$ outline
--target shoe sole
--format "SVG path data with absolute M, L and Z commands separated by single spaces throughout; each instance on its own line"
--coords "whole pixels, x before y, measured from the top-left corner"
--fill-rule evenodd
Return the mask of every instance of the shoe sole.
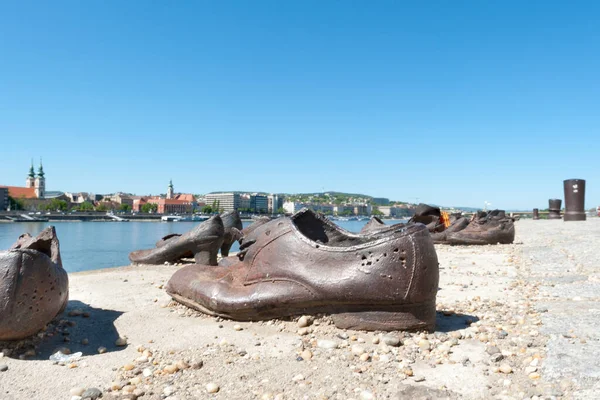
M 434 331 L 436 316 L 435 300 L 421 303 L 383 306 L 373 305 L 349 305 L 287 308 L 283 310 L 277 309 L 251 309 L 233 313 L 222 313 L 211 310 L 192 300 L 173 293 L 168 293 L 174 300 L 182 304 L 206 314 L 241 321 L 253 321 L 287 317 L 297 315 L 303 315 L 330 314 L 337 328 L 344 329 L 372 331 L 393 331 L 397 330 L 408 331 Z

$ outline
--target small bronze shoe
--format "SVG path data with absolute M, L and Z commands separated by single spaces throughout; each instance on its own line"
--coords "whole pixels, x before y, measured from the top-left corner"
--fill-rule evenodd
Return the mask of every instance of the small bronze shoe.
M 174 262 L 191 253 L 197 263 L 208 265 L 217 265 L 217 257 L 219 249 L 223 243 L 224 233 L 223 223 L 219 215 L 201 223 L 194 229 L 180 236 L 175 236 L 163 241 L 159 247 L 152 249 L 135 251 L 130 253 L 129 258 L 132 263 L 139 264 L 163 264 L 166 262 Z
M 503 210 L 494 210 L 484 216 L 479 214 L 469 224 L 466 228 L 457 232 L 447 234 L 446 242 L 453 245 L 476 245 L 499 244 L 508 244 L 513 243 L 515 235 L 514 223 L 511 218 L 507 218 Z
M 235 241 L 238 241 L 242 236 L 241 232 L 243 228 L 242 221 L 237 211 L 232 211 L 221 214 L 221 218 L 223 222 L 224 228 L 224 239 L 223 243 L 221 247 L 221 253 L 222 257 L 226 257 L 229 255 L 229 251 Z
M 448 244 L 447 238 L 448 234 L 455 233 L 453 232 L 458 232 L 464 229 L 468 226 L 470 222 L 467 218 L 461 216 L 459 217 L 451 218 L 451 225 L 442 232 L 435 232 L 431 233 L 432 239 L 435 244 Z
M 352 234 L 338 227 L 322 216 L 308 210 L 302 210 L 289 218 L 279 218 L 256 228 L 251 236 L 245 238 L 241 247 L 238 262 L 226 268 L 216 268 L 200 265 L 189 265 L 178 270 L 169 281 L 166 290 L 176 301 L 205 313 L 238 320 L 261 320 L 302 314 L 330 313 L 337 327 L 364 330 L 432 330 L 435 325 L 435 301 L 438 288 L 439 272 L 437 256 L 429 233 L 423 224 L 415 224 L 399 229 L 396 233 L 377 236 Z
M 63 269 L 60 255 L 59 242 L 53 226 L 47 228 L 34 238 L 27 234 L 22 235 L 17 242 L 7 251 L 0 251 L 0 340 L 15 340 L 22 339 L 35 334 L 65 309 L 68 301 L 69 287 L 67 272 Z

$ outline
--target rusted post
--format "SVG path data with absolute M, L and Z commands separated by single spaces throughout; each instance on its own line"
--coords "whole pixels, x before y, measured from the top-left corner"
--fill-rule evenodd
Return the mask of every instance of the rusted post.
M 560 199 L 549 199 L 549 210 L 548 219 L 561 219 L 561 213 L 560 215 L 562 200 Z
M 564 221 L 586 221 L 585 206 L 585 180 L 581 179 L 570 179 L 564 181 L 564 188 L 565 208 Z
M 533 211 L 533 219 L 535 220 L 539 220 L 539 210 L 538 208 L 534 208 Z

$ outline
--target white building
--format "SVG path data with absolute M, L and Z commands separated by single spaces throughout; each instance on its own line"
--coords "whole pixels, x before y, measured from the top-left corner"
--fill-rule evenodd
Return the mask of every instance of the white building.
M 283 202 L 283 207 L 286 213 L 290 213 L 291 214 L 295 213 L 304 207 L 304 203 L 292 202 Z

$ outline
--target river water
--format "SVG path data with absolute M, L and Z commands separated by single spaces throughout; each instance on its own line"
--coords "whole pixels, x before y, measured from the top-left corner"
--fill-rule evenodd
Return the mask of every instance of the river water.
M 21 234 L 27 232 L 34 236 L 50 225 L 55 225 L 60 244 L 61 254 L 63 265 L 67 272 L 76 272 L 129 265 L 128 254 L 134 250 L 152 248 L 161 237 L 173 233 L 184 233 L 192 229 L 199 222 L 173 222 L 169 223 L 151 222 L 51 222 L 0 223 L 0 250 L 8 249 L 17 239 Z M 335 221 L 340 227 L 352 232 L 358 232 L 367 221 Z M 399 223 L 399 220 L 385 220 L 387 224 Z M 239 246 L 236 242 L 230 251 L 237 251 Z M 252 222 L 244 222 L 244 227 Z

